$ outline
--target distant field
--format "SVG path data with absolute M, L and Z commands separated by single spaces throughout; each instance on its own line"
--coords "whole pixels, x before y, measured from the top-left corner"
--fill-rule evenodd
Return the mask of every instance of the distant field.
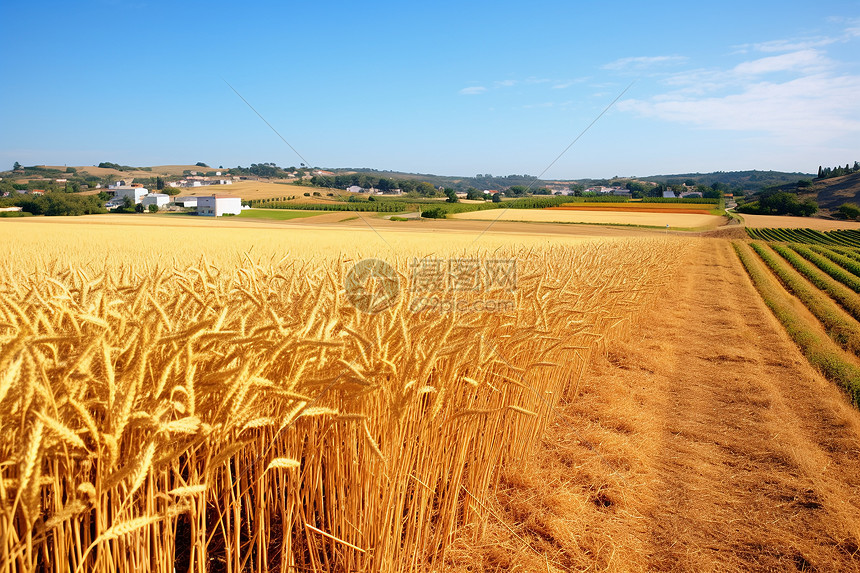
M 257 219 L 286 220 L 319 216 L 326 213 L 325 211 L 306 211 L 274 209 L 249 209 L 241 211 L 240 218 Z
M 125 171 L 121 171 L 110 168 L 102 168 L 94 166 L 73 166 L 77 171 L 78 174 L 87 174 L 95 176 L 102 177 L 109 175 L 116 175 L 120 177 L 142 177 L 147 178 L 154 177 L 158 175 L 175 176 L 180 176 L 187 170 L 201 172 L 219 171 L 218 167 L 212 168 L 201 167 L 194 165 L 164 165 L 162 166 L 152 166 L 150 171 L 137 170 Z M 67 166 L 43 166 L 47 168 L 64 171 Z
M 722 217 L 706 214 L 674 213 L 676 212 L 663 213 L 620 211 L 616 210 L 586 211 L 567 209 L 544 209 L 538 210 L 513 209 L 509 210 L 494 210 L 465 213 L 450 216 L 459 219 L 537 222 L 636 225 L 659 227 L 689 228 L 716 227 L 724 221 Z
M 214 193 L 236 196 L 249 200 L 290 197 L 295 196 L 295 201 L 305 203 L 331 202 L 335 199 L 327 197 L 327 193 L 333 193 L 330 189 L 306 186 L 301 186 L 282 183 L 275 183 L 255 181 L 242 181 L 226 186 L 214 186 L 187 188 L 181 189 L 180 196 L 191 196 L 210 195 Z M 319 192 L 322 197 L 312 197 L 313 192 Z M 310 193 L 312 196 L 305 197 L 303 193 Z
M 642 203 L 634 202 L 620 203 L 605 202 L 601 203 L 567 203 L 559 207 L 552 207 L 551 209 L 586 211 L 601 211 L 647 213 L 665 213 L 710 214 L 717 206 L 713 204 L 673 203 Z
M 251 249 L 258 255 L 269 257 L 290 252 L 296 255 L 320 254 L 335 257 L 344 254 L 359 256 L 372 256 L 396 246 L 396 250 L 413 251 L 421 255 L 432 254 L 444 256 L 461 252 L 463 248 L 474 246 L 478 231 L 468 228 L 444 232 L 444 241 L 428 241 L 428 234 L 439 232 L 432 221 L 426 221 L 428 229 L 381 228 L 375 230 L 358 220 L 353 228 L 325 227 L 317 225 L 299 229 L 292 225 L 279 227 L 277 221 L 231 217 L 213 217 L 119 214 L 106 214 L 75 217 L 33 217 L 5 220 L 0 223 L 0 240 L 13 241 L 15 236 L 50 236 L 54 241 L 60 238 L 70 251 L 87 261 L 103 262 L 107 257 L 103 246 L 121 235 L 125 255 L 144 257 L 150 255 L 152 242 L 168 234 L 175 239 L 174 245 L 162 249 L 160 255 L 170 257 L 187 252 L 205 253 L 211 262 L 230 260 L 236 255 Z M 513 234 L 500 225 L 481 236 L 480 247 L 491 250 L 501 247 L 575 245 L 592 240 L 613 241 L 598 229 L 591 235 L 569 235 Z M 53 253 L 41 251 L 41 243 L 34 241 L 16 248 L 22 259 L 31 259 L 33 264 Z M 230 234 L 229 248 L 216 249 L 213 245 L 224 245 L 225 232 Z M 348 213 L 322 213 L 319 218 L 348 216 Z M 376 221 L 374 225 L 382 225 L 385 221 Z M 108 253 L 107 258 L 113 259 L 113 253 Z M 317 220 L 309 217 L 309 224 Z
M 743 214 L 742 216 L 745 226 L 755 228 L 807 228 L 817 230 L 860 229 L 860 222 L 831 220 L 811 217 L 775 216 Z

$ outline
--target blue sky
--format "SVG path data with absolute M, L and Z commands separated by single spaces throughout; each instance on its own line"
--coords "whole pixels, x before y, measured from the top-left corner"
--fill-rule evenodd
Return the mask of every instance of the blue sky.
M 819 166 L 860 160 L 860 1 L 778 2 L 507 2 L 363 3 L 341 2 L 164 2 L 144 1 L 50 2 L 3 0 L 0 15 L 8 31 L 0 53 L 0 167 L 8 169 L 12 163 L 89 165 L 104 161 L 136 165 L 203 162 L 227 167 L 263 161 L 292 166 L 302 162 L 223 82 L 231 83 L 313 166 L 362 167 L 451 175 L 527 173 L 552 178 L 604 177 L 721 170 L 765 169 L 813 171 Z M 604 116 L 548 170 L 551 161 L 632 82 L 636 82 Z

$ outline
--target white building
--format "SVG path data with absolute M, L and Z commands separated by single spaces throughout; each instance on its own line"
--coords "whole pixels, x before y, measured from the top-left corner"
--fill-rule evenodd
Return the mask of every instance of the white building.
M 141 202 L 145 209 L 152 205 L 156 205 L 159 209 L 166 206 L 170 201 L 170 197 L 166 194 L 162 194 L 152 193 L 147 195 L 143 198 Z
M 226 214 L 237 215 L 241 213 L 242 207 L 240 197 L 221 196 L 215 195 L 211 196 L 203 196 L 197 197 L 197 214 L 205 216 L 221 216 Z
M 347 188 L 346 191 L 353 193 L 359 193 L 363 191 L 361 187 L 354 185 Z
M 114 185 L 108 188 L 114 192 L 113 201 L 121 203 L 125 197 L 129 197 L 135 204 L 139 204 L 149 192 L 146 188 Z
M 198 197 L 194 196 L 185 196 L 183 197 L 178 197 L 173 201 L 177 205 L 186 208 L 196 208 L 198 204 Z

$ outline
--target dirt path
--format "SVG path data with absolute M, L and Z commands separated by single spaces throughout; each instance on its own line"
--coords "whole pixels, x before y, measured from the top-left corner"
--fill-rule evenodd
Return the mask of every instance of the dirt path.
M 487 526 L 491 546 L 462 561 L 483 568 L 645 571 L 860 571 L 860 413 L 850 405 L 838 389 L 813 371 L 759 298 L 727 240 L 702 240 L 689 254 L 688 263 L 628 344 L 613 348 L 587 375 L 579 398 L 566 407 L 565 419 L 557 423 L 530 467 L 510 473 L 497 500 L 497 515 L 519 534 L 518 539 L 496 523 Z
M 678 304 L 653 325 L 648 337 L 668 341 L 668 360 L 660 373 L 665 408 L 654 413 L 661 418 L 660 448 L 652 462 L 655 476 L 654 493 L 657 502 L 642 513 L 652 522 L 649 542 L 650 566 L 663 570 L 749 570 L 810 569 L 846 571 L 860 567 L 860 416 L 847 405 L 837 389 L 813 372 L 754 292 L 728 243 L 711 241 L 678 283 Z

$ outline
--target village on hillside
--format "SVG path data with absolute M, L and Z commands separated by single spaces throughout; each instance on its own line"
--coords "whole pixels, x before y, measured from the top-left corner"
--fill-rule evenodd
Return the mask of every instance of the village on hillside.
M 103 205 L 107 210 L 112 211 L 120 208 L 141 205 L 144 210 L 155 211 L 165 209 L 194 209 L 197 215 L 210 216 L 239 215 L 243 207 L 241 197 L 215 194 L 202 196 L 194 195 L 173 197 L 165 193 L 152 193 L 140 184 L 134 184 L 131 179 L 120 181 L 107 187 L 107 193 L 114 196 Z M 181 186 L 198 188 L 203 186 L 226 185 L 232 184 L 232 180 L 221 180 L 216 183 L 211 183 L 205 178 L 196 178 L 189 184 Z M 172 187 L 180 186 L 167 184 Z

